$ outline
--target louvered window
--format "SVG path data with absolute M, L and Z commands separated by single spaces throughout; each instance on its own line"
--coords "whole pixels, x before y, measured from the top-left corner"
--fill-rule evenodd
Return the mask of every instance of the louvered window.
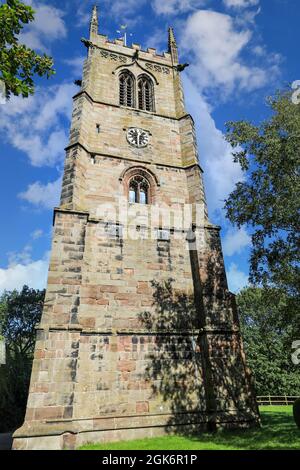
M 151 81 L 148 77 L 144 76 L 138 80 L 138 105 L 139 109 L 149 111 L 153 111 L 154 109 L 154 105 L 153 86 Z
M 126 72 L 125 72 L 120 75 L 119 84 L 119 95 L 120 105 L 126 106 L 129 107 L 134 107 L 134 82 L 133 78 L 130 73 Z

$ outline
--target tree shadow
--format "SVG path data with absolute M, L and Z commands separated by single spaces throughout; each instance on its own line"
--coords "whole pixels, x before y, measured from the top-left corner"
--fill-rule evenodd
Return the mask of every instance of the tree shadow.
M 197 340 L 200 324 L 192 297 L 180 292 L 176 293 L 173 288 L 173 279 L 160 283 L 152 280 L 154 311 L 141 313 L 139 319 L 146 330 L 155 336 L 155 348 L 148 358 L 148 365 L 145 372 L 145 379 L 151 383 L 153 396 L 160 396 L 173 416 L 168 420 L 168 425 L 175 426 L 179 432 L 183 424 L 191 424 L 191 432 L 198 430 L 199 425 L 196 414 L 205 411 L 205 391 L 203 386 L 202 363 Z
M 248 429 L 241 432 L 240 430 L 222 431 L 215 433 L 213 437 L 209 434 L 202 434 L 200 438 L 191 435 L 191 439 L 195 442 L 199 441 L 202 445 L 207 442 L 208 446 L 212 442 L 216 445 L 238 450 L 251 450 L 300 449 L 300 432 L 293 421 L 292 413 L 287 411 L 275 412 L 262 412 L 262 427 L 252 429 Z
M 165 429 L 176 433 L 193 435 L 204 429 L 214 431 L 220 427 L 232 428 L 257 426 L 259 422 L 259 414 L 243 356 L 242 346 L 237 324 L 237 315 L 231 304 L 224 313 L 224 299 L 220 297 L 223 318 L 218 317 L 218 323 L 212 313 L 218 311 L 216 304 L 208 310 L 203 304 L 203 295 L 188 294 L 174 288 L 174 280 L 170 278 L 163 282 L 152 281 L 153 297 L 153 308 L 140 314 L 139 320 L 148 333 L 155 336 L 155 347 L 149 355 L 144 377 L 151 385 L 153 394 L 152 398 L 163 401 L 165 410 L 170 416 Z M 209 299 L 216 295 L 206 291 Z M 210 272 L 211 278 L 215 280 L 214 274 Z M 206 315 L 211 310 L 212 316 Z

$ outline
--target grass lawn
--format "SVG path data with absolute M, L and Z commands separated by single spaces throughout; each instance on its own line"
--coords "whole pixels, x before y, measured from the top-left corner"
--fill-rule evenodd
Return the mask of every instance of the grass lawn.
M 264 450 L 273 450 L 284 449 L 293 450 L 300 449 L 300 431 L 294 422 L 292 414 L 292 407 L 288 406 L 265 406 L 260 408 L 262 421 L 262 428 L 241 431 L 220 431 L 214 434 L 204 433 L 198 436 L 168 436 L 138 440 L 101 444 L 87 444 L 81 447 L 80 450 Z

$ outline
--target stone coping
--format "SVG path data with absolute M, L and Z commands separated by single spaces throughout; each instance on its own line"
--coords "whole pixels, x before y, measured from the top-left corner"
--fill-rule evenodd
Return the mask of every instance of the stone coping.
M 108 224 L 115 225 L 119 226 L 122 225 L 120 221 L 114 221 L 114 222 L 106 220 L 100 218 L 90 217 L 90 213 L 91 212 L 77 209 L 62 207 L 54 207 L 54 217 L 56 213 L 66 213 L 86 216 L 89 223 L 90 222 L 101 223 L 105 225 Z M 199 225 L 193 224 L 194 229 L 203 229 L 219 231 L 221 230 L 221 226 L 216 225 L 209 223 L 203 225 Z M 155 230 L 167 230 L 185 233 L 189 233 L 189 230 L 176 229 L 172 227 L 166 227 L 158 226 L 153 228 Z M 149 226 L 138 224 L 137 226 L 147 229 Z M 136 226 L 136 224 L 129 224 L 126 226 L 131 227 Z
M 189 170 L 195 167 L 198 167 L 202 174 L 204 171 L 200 165 L 199 162 L 195 162 L 189 165 L 185 166 L 180 166 L 172 165 L 161 163 L 155 163 L 149 160 L 143 160 L 125 157 L 123 156 L 111 154 L 106 154 L 102 152 L 98 152 L 97 150 L 91 150 L 89 149 L 79 141 L 78 141 L 69 145 L 65 148 L 65 152 L 77 146 L 81 147 L 85 152 L 95 157 L 111 158 L 114 159 L 137 163 L 141 166 L 141 164 L 164 168 L 171 168 L 184 171 Z
M 85 89 L 81 89 L 80 91 L 73 96 L 73 100 L 78 98 L 82 95 L 85 95 L 88 100 L 92 103 L 108 106 L 115 108 L 123 109 L 127 112 L 125 113 L 132 112 L 140 114 L 148 115 L 152 117 L 156 117 L 173 120 L 174 121 L 180 121 L 184 119 L 190 119 L 193 123 L 194 125 L 194 120 L 192 116 L 188 113 L 186 113 L 179 117 L 166 115 L 157 113 L 152 111 L 147 111 L 136 108 L 129 108 L 125 106 L 113 103 L 103 102 L 104 101 L 95 100 Z

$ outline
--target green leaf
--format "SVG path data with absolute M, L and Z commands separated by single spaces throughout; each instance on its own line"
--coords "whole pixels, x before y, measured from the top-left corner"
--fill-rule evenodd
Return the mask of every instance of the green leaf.
M 18 36 L 24 26 L 34 20 L 34 10 L 29 6 L 18 0 L 7 0 L 7 2 L 0 5 L 0 22 L 1 26 L 0 33 L 0 78 L 5 82 L 7 98 L 12 94 L 26 97 L 30 94 L 34 94 L 34 83 L 33 78 L 35 74 L 42 77 L 50 78 L 55 72 L 53 68 L 53 59 L 45 54 L 41 56 L 31 49 L 22 44 L 19 44 Z

